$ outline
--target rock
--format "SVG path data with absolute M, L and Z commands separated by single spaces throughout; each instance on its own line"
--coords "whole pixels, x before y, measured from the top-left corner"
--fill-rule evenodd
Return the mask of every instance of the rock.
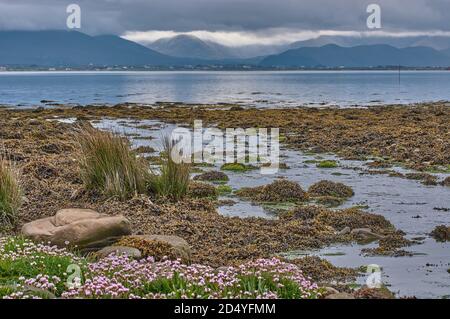
M 49 242 L 60 247 L 72 246 L 76 246 L 81 249 L 87 248 L 94 250 L 108 245 L 112 238 L 117 238 L 131 233 L 131 229 L 129 221 L 123 215 L 114 216 L 110 216 L 98 213 L 92 210 L 80 209 L 64 209 L 57 212 L 56 216 L 36 220 L 26 224 L 22 228 L 22 234 L 26 237 L 37 242 Z
M 342 292 L 337 293 L 331 294 L 325 297 L 325 299 L 357 299 L 354 296 L 348 293 Z
M 73 223 L 74 222 L 79 220 L 88 219 L 95 219 L 101 217 L 102 215 L 98 213 L 93 210 L 87 209 L 63 209 L 58 211 L 54 217 L 54 220 L 55 226 L 62 226 Z
M 100 258 L 104 258 L 112 254 L 119 255 L 124 255 L 137 259 L 143 258 L 141 253 L 140 250 L 132 247 L 120 246 L 108 246 L 103 248 L 95 254 Z
M 182 238 L 177 236 L 163 235 L 132 235 L 123 238 L 118 244 L 127 244 L 127 245 L 141 250 L 144 256 L 162 257 L 157 255 L 162 253 L 167 256 L 171 258 L 170 254 L 171 255 L 176 258 L 180 258 L 184 263 L 190 263 L 191 259 L 191 250 L 189 244 Z M 162 247 L 156 247 L 153 243 L 161 243 L 169 248 L 170 248 L 170 252 L 166 252 L 165 249 L 159 249 Z M 148 252 L 145 246 L 143 245 L 148 245 Z M 136 247 L 137 244 L 140 247 Z M 154 252 L 153 250 L 159 250 Z
M 39 125 L 41 122 L 37 119 L 30 119 L 28 122 L 29 125 Z
M 323 288 L 325 289 L 325 295 L 339 294 L 339 291 L 332 287 L 327 287 Z
M 356 228 L 351 231 L 351 234 L 364 237 L 364 238 L 369 239 L 381 239 L 385 237 L 383 236 L 372 232 L 370 228 Z
M 345 227 L 340 231 L 336 234 L 339 235 L 345 235 L 351 233 L 351 231 L 350 227 L 346 226 L 348 227 Z

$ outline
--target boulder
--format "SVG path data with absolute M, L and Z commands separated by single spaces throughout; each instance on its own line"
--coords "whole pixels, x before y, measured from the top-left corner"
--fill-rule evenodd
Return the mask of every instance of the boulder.
M 347 226 L 345 227 L 340 231 L 336 234 L 339 235 L 345 235 L 351 233 L 351 231 L 350 227 Z
M 100 258 L 104 258 L 112 254 L 119 255 L 124 255 L 128 256 L 132 258 L 138 259 L 142 258 L 142 254 L 141 254 L 140 250 L 132 247 L 120 246 L 108 246 L 103 248 L 95 254 Z
M 64 209 L 57 212 L 55 216 L 36 220 L 26 224 L 22 228 L 22 234 L 26 237 L 37 242 L 49 242 L 60 247 L 72 246 L 76 246 L 81 249 L 86 248 L 93 250 L 106 246 L 112 240 L 131 233 L 131 229 L 129 221 L 123 215 L 114 216 L 110 216 L 98 213 L 92 210 L 80 209 Z
M 348 293 L 342 292 L 338 293 L 331 294 L 325 297 L 325 299 L 357 299 L 354 296 Z
M 340 292 L 336 289 L 332 287 L 324 287 L 326 297 L 328 295 L 337 294 Z

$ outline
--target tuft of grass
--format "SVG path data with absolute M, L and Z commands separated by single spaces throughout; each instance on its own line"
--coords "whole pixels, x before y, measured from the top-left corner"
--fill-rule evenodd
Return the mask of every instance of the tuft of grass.
M 11 166 L 6 160 L 0 158 L 0 226 L 9 226 L 13 225 L 16 220 L 17 216 L 17 212 L 22 204 L 22 191 L 20 186 L 18 173 L 16 169 Z
M 219 185 L 217 188 L 217 193 L 218 191 L 219 195 L 224 195 L 232 193 L 233 190 L 231 186 L 227 185 Z
M 226 163 L 221 166 L 221 170 L 230 171 L 241 172 L 254 169 L 257 168 L 251 165 L 247 165 L 240 163 Z
M 161 152 L 161 157 L 162 161 L 161 166 L 161 173 L 159 176 L 155 176 L 151 181 L 149 185 L 151 190 L 158 195 L 161 196 L 170 198 L 174 200 L 178 200 L 184 197 L 187 193 L 189 185 L 190 175 L 190 170 L 191 168 L 189 163 L 175 161 L 172 157 L 172 152 L 175 144 L 173 140 L 168 137 L 163 137 L 163 152 Z
M 79 166 L 82 180 L 87 189 L 97 191 L 107 196 L 117 197 L 123 200 L 138 194 L 145 193 L 148 182 L 152 176 L 150 172 L 149 165 L 145 159 L 138 157 L 135 151 L 132 151 L 128 140 L 113 133 L 98 130 L 88 125 L 83 125 L 76 137 L 80 148 Z
M 320 168 L 334 168 L 338 167 L 338 163 L 336 161 L 332 160 L 323 160 L 316 164 L 317 167 Z

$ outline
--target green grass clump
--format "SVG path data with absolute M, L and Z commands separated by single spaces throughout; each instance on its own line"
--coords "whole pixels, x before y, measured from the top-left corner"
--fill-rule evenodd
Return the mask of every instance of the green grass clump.
M 0 227 L 7 226 L 11 226 L 16 220 L 17 212 L 20 207 L 22 203 L 22 191 L 20 185 L 17 171 L 7 163 L 7 161 L 3 159 L 0 159 Z
M 315 165 L 319 168 L 334 168 L 338 167 L 338 163 L 336 161 L 332 160 L 324 160 L 319 162 Z
M 241 172 L 254 169 L 256 167 L 250 166 L 252 165 L 247 165 L 240 163 L 226 163 L 221 166 L 221 170 L 230 171 Z
M 438 166 L 440 165 L 437 165 L 426 168 L 428 169 L 425 170 L 430 173 L 450 173 L 450 165 L 444 165 Z
M 174 141 L 167 137 L 163 138 L 163 152 L 161 152 L 162 163 L 161 168 L 161 174 L 158 176 L 154 176 L 149 185 L 151 190 L 157 194 L 157 195 L 170 198 L 174 200 L 178 200 L 184 197 L 187 193 L 189 185 L 190 175 L 190 170 L 191 168 L 189 163 L 175 161 L 172 157 L 172 151 L 174 147 Z
M 137 194 L 145 193 L 147 184 L 151 177 L 148 162 L 142 158 L 137 156 L 136 152 L 131 150 L 129 141 L 113 133 L 97 130 L 88 125 L 84 125 L 76 137 L 79 144 L 80 153 L 79 162 L 79 166 L 82 179 L 86 189 L 100 192 L 105 195 L 113 197 L 117 196 L 121 199 L 125 199 Z
M 217 188 L 217 193 L 218 191 L 219 195 L 224 195 L 232 193 L 232 191 L 233 191 L 231 186 L 227 185 L 219 185 Z

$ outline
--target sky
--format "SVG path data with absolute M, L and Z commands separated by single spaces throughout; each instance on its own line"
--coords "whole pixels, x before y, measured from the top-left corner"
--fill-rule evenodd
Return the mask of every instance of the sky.
M 228 45 L 281 44 L 316 37 L 320 35 L 386 35 L 390 36 L 425 35 L 450 35 L 450 0 L 94 0 L 0 0 L 0 30 L 36 30 L 65 29 L 67 16 L 66 7 L 73 2 L 81 7 L 81 31 L 90 34 L 116 34 L 141 43 L 147 43 L 162 37 L 184 34 L 189 34 Z M 369 15 L 366 11 L 368 5 L 373 3 L 380 5 L 382 28 L 375 31 L 367 29 L 366 20 Z

